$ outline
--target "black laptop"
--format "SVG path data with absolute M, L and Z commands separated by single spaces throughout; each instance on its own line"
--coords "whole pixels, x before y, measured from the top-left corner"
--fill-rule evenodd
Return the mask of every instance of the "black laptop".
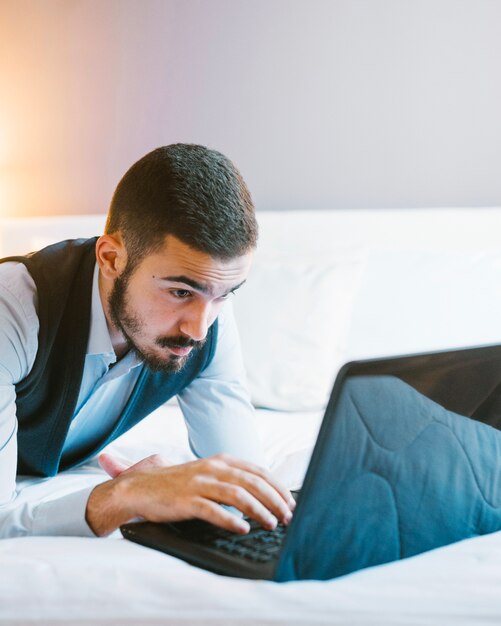
M 366 567 L 409 556 L 472 535 L 471 527 L 457 528 L 463 513 L 457 515 L 450 528 L 441 518 L 420 521 L 426 497 L 441 498 L 440 472 L 434 479 L 430 473 L 444 456 L 454 457 L 454 442 L 462 437 L 471 438 L 468 429 L 477 429 L 477 420 L 498 428 L 501 424 L 501 345 L 490 345 L 437 352 L 351 362 L 342 367 L 335 381 L 301 491 L 294 493 L 297 503 L 293 518 L 288 527 L 280 525 L 274 530 L 265 530 L 250 519 L 251 529 L 247 535 L 237 535 L 200 520 L 171 523 L 134 522 L 123 525 L 120 530 L 125 538 L 184 560 L 193 565 L 228 576 L 279 581 L 306 579 L 328 579 Z M 495 437 L 490 430 L 480 426 L 485 437 Z M 466 472 L 473 461 L 467 458 L 464 465 Z M 416 508 L 415 492 L 419 494 L 420 508 Z M 454 476 L 463 471 L 461 467 L 454 469 Z M 447 431 L 457 427 L 460 433 Z

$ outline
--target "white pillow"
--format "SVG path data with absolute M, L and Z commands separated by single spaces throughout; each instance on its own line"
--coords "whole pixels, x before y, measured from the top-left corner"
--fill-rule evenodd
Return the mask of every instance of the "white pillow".
M 501 254 L 499 250 L 470 251 L 444 251 L 412 250 L 401 252 L 375 251 L 368 256 L 367 265 L 353 312 L 353 319 L 346 351 L 349 359 L 405 354 L 501 342 Z
M 359 284 L 363 261 L 359 253 L 351 251 L 337 259 L 333 255 L 302 259 L 288 255 L 275 258 L 257 256 L 247 282 L 238 293 L 234 301 L 235 315 L 240 333 L 244 358 L 252 400 L 256 407 L 292 411 L 320 409 L 325 406 L 336 373 L 343 361 L 343 353 L 349 326 L 354 296 Z

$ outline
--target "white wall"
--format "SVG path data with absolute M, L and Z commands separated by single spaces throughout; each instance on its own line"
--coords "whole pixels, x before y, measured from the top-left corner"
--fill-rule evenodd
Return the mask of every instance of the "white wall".
M 259 209 L 501 205 L 501 1 L 492 0 L 3 0 L 0 4 L 0 215 L 15 215 L 103 212 L 118 180 L 130 164 L 155 146 L 177 141 L 204 143 L 223 151 L 236 162 L 248 182 Z

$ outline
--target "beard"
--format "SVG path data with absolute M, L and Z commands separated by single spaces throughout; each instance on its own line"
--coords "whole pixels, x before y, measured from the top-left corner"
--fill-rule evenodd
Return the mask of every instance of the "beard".
M 187 362 L 192 352 L 185 356 L 180 356 L 172 354 L 162 357 L 157 354 L 139 346 L 137 339 L 141 335 L 144 324 L 140 317 L 130 310 L 130 303 L 127 296 L 128 285 L 133 272 L 131 267 L 127 266 L 120 276 L 116 278 L 108 299 L 108 307 L 113 324 L 120 330 L 126 341 L 128 347 L 152 372 L 172 373 L 179 372 Z M 160 336 L 155 339 L 155 344 L 161 348 L 180 348 L 191 347 L 199 350 L 204 344 L 206 340 L 198 341 L 180 335 L 178 336 Z

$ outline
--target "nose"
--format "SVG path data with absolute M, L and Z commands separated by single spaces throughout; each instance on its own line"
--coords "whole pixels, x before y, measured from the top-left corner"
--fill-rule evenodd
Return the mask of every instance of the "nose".
M 211 303 L 200 303 L 192 306 L 189 311 L 185 311 L 185 315 L 179 327 L 182 334 L 196 341 L 200 341 L 204 340 L 207 334 L 210 322 L 209 322 L 211 311 Z

